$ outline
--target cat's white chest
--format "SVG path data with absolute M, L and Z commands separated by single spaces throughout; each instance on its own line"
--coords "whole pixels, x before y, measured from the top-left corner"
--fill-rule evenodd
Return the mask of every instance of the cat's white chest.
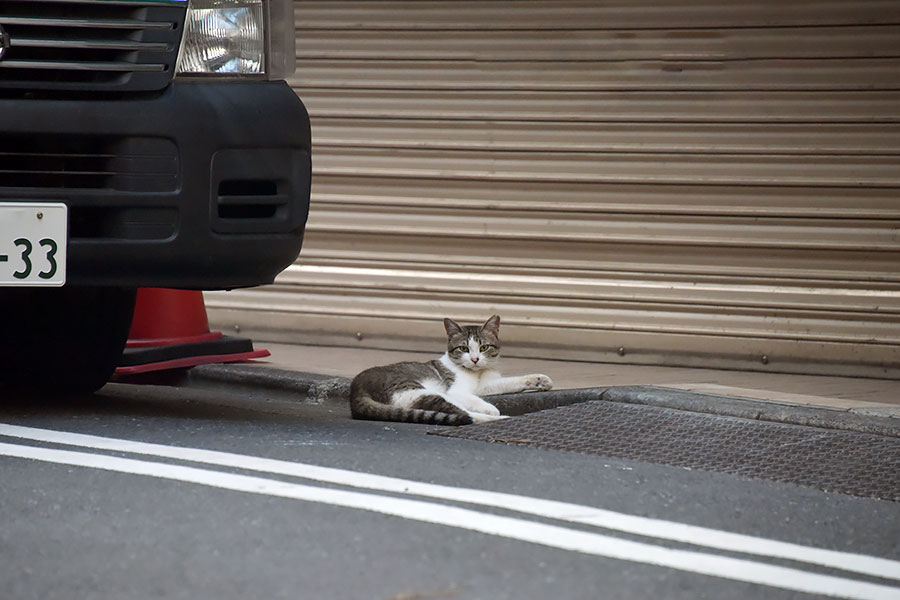
M 476 394 L 479 386 L 480 378 L 471 373 L 464 371 L 462 371 L 458 373 L 457 372 L 453 383 L 448 390 L 451 394 L 455 392 L 469 394 Z

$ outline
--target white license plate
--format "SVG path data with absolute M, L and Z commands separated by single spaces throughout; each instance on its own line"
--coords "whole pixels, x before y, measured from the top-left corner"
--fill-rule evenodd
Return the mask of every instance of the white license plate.
M 0 202 L 0 286 L 64 286 L 66 279 L 66 258 L 68 225 L 67 206 L 62 203 L 20 203 Z

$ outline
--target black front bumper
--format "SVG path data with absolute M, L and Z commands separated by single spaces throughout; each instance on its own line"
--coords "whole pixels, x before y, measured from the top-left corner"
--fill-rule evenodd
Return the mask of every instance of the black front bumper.
M 0 155 L 5 156 L 6 168 L 0 167 L 0 201 L 63 201 L 70 207 L 67 282 L 76 285 L 110 285 L 220 289 L 268 283 L 296 258 L 300 250 L 309 206 L 310 178 L 310 123 L 305 107 L 285 82 L 175 82 L 161 93 L 133 98 L 126 95 L 70 99 L 0 97 Z

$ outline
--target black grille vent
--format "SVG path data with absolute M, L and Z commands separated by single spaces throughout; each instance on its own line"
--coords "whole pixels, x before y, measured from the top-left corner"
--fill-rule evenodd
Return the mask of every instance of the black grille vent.
M 177 148 L 171 140 L 160 138 L 101 136 L 72 136 L 60 135 L 28 136 L 4 135 L 0 140 L 0 188 L 55 189 L 61 188 L 94 190 L 107 189 L 122 191 L 163 192 L 176 190 L 178 181 L 178 159 Z
M 30 90 L 104 90 L 133 91 L 163 89 L 172 78 L 185 14 L 185 3 L 166 5 L 159 2 L 118 2 L 106 0 L 1 0 L 0 5 L 0 24 L 9 36 L 10 46 L 0 63 L 0 88 Z
M 306 153 L 284 149 L 225 149 L 217 152 L 213 157 L 211 189 L 211 224 L 213 231 L 221 233 L 265 233 L 294 231 L 298 227 L 291 206 L 293 195 L 302 192 L 291 188 L 292 174 L 299 169 L 309 169 L 309 159 Z

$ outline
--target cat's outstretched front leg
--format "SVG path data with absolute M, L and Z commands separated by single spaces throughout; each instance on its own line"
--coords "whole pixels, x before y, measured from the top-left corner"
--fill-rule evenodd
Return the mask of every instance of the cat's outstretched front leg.
M 516 393 L 524 391 L 544 391 L 552 389 L 553 383 L 549 376 L 541 374 L 526 375 L 511 377 L 502 377 L 483 382 L 479 387 L 478 393 L 482 395 L 504 394 L 509 393 Z

